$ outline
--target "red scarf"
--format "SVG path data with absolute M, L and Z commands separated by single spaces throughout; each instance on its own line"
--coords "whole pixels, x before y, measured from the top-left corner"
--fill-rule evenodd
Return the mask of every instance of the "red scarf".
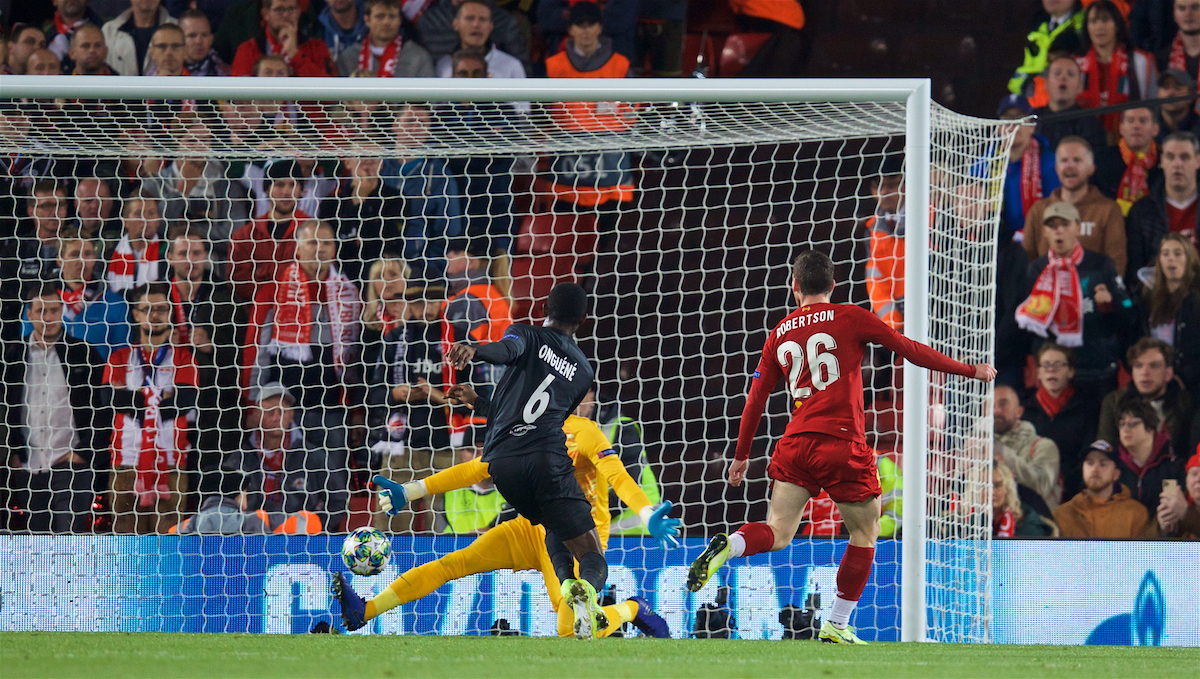
M 64 315 L 67 320 L 72 320 L 85 311 L 88 302 L 97 297 L 98 289 L 89 289 L 91 286 L 85 284 L 78 289 L 73 291 L 65 287 L 60 290 L 60 296 L 64 305 Z
M 152 506 L 171 494 L 167 479 L 169 469 L 168 454 L 158 444 L 160 406 L 162 399 L 162 388 L 155 383 L 155 375 L 162 364 L 171 360 L 172 348 L 168 343 L 159 348 L 152 356 L 140 347 L 131 352 L 141 365 L 143 377 L 143 392 L 145 404 L 141 433 L 142 438 L 136 473 L 135 490 L 142 507 Z
M 263 447 L 261 434 L 256 431 L 251 434 L 251 445 L 260 451 L 263 474 L 262 492 L 270 499 L 281 500 L 277 495 L 283 486 L 285 455 L 291 448 L 291 430 L 285 432 L 281 447 L 275 450 L 268 450 Z
M 1185 72 L 1187 71 L 1187 56 L 1181 38 L 1181 33 L 1177 33 L 1171 47 L 1168 66 L 1169 69 L 1178 69 Z M 1197 74 L 1191 74 L 1194 78 Z
M 1117 201 L 1121 208 L 1124 215 L 1127 215 L 1132 204 L 1148 193 L 1147 174 L 1157 164 L 1157 151 L 1156 144 L 1152 141 L 1148 150 L 1144 152 L 1135 152 L 1128 147 L 1126 141 L 1122 138 L 1119 142 L 1119 149 L 1123 160 L 1127 166 L 1118 186 Z
M 283 43 L 273 35 L 269 28 L 267 28 L 264 21 L 263 27 L 268 55 L 284 55 L 284 58 L 287 59 L 283 52 Z
M 1014 537 L 1015 533 L 1016 521 L 1013 511 L 1010 509 L 1005 509 L 993 517 L 993 537 Z
M 1129 66 L 1130 58 L 1128 53 L 1123 47 L 1115 47 L 1112 60 L 1106 67 L 1102 67 L 1097 60 L 1095 49 L 1091 49 L 1086 56 L 1077 60 L 1080 66 L 1085 88 L 1076 100 L 1081 108 L 1092 108 L 1124 103 L 1129 100 L 1130 83 Z M 1120 119 L 1121 113 L 1105 114 L 1102 119 L 1106 131 L 1115 136 L 1119 134 Z
M 394 77 L 398 61 L 397 56 L 402 44 L 402 35 L 398 35 L 388 44 L 380 58 L 375 75 L 379 77 Z M 369 34 L 364 37 L 363 44 L 358 57 L 358 70 L 370 70 L 371 54 L 371 39 Z
M 1070 347 L 1082 346 L 1082 293 L 1077 268 L 1083 257 L 1083 248 L 1078 242 L 1070 256 L 1059 258 L 1052 252 L 1048 253 L 1048 263 L 1039 276 L 1029 296 L 1016 311 L 1016 320 L 1019 327 L 1045 338 L 1048 331 L 1056 333 L 1058 343 Z
M 175 328 L 175 341 L 177 344 L 184 345 L 190 344 L 190 324 L 185 313 L 180 293 L 175 281 L 173 279 L 170 283 L 171 291 L 171 299 Z
M 359 314 L 358 292 L 349 279 L 335 268 L 331 268 L 325 282 L 311 281 L 298 262 L 293 262 L 282 272 L 281 281 L 275 288 L 275 312 L 273 341 L 284 355 L 294 360 L 308 362 L 313 360 L 312 345 L 313 305 L 318 299 L 323 300 L 327 308 L 332 331 L 335 365 L 340 370 L 345 364 L 357 328 L 355 321 Z
M 416 24 L 419 18 L 427 8 L 434 0 L 402 0 L 401 5 L 402 13 L 411 23 Z
M 1031 137 L 1028 145 L 1022 156 L 1021 181 L 1021 193 L 1023 212 L 1027 214 L 1033 204 L 1044 197 L 1043 185 L 1040 164 L 1041 160 L 1040 153 L 1040 144 L 1036 137 Z
M 401 320 L 392 316 L 386 312 L 383 300 L 379 300 L 376 313 L 376 317 L 381 325 L 383 335 L 385 336 L 401 325 Z
M 1083 92 L 1077 97 L 1077 102 L 1081 108 L 1094 108 L 1123 103 L 1129 100 L 1129 55 L 1125 48 L 1119 46 L 1114 49 L 1111 62 L 1108 67 L 1106 82 L 1100 83 L 1100 69 L 1095 48 L 1091 48 L 1085 56 L 1077 60 L 1083 74 L 1085 87 Z
M 68 26 L 61 17 L 60 13 L 56 10 L 53 17 L 54 23 L 57 33 L 70 37 L 79 28 L 88 23 L 86 12 L 84 17 Z
M 108 271 L 108 281 L 120 291 L 134 288 L 143 283 L 160 280 L 159 256 L 162 245 L 155 233 L 140 252 L 133 250 L 131 241 L 127 234 L 122 238 L 111 256 Z
M 1048 417 L 1053 418 L 1057 416 L 1074 395 L 1074 391 L 1073 386 L 1068 385 L 1057 397 L 1052 396 L 1044 387 L 1039 387 L 1036 393 L 1036 398 L 1039 404 Z

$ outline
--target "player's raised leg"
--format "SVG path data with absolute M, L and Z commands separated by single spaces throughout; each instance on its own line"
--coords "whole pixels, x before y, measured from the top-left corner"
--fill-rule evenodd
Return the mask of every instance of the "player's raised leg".
M 537 562 L 525 555 L 530 551 L 522 547 L 522 532 L 532 530 L 527 521 L 516 519 L 499 524 L 481 535 L 468 546 L 437 559 L 413 568 L 400 575 L 381 593 L 369 601 L 365 600 L 354 591 L 343 573 L 335 573 L 332 588 L 335 598 L 339 601 L 344 625 L 350 631 L 358 629 L 379 615 L 403 604 L 423 598 L 448 582 L 473 574 L 506 569 L 519 570 L 537 567 Z
M 694 561 L 689 570 L 687 585 L 690 591 L 697 592 L 716 574 L 728 559 L 781 550 L 790 543 L 799 527 L 804 508 L 812 494 L 804 487 L 783 481 L 775 480 L 767 521 L 744 524 L 731 535 L 719 534 L 712 539 L 703 553 Z
M 828 643 L 863 644 L 848 623 L 868 580 L 872 568 L 876 542 L 880 527 L 881 504 L 879 497 L 862 502 L 839 502 L 838 507 L 850 536 L 849 543 L 840 563 L 837 575 L 837 590 L 831 613 L 819 632 L 819 639 Z

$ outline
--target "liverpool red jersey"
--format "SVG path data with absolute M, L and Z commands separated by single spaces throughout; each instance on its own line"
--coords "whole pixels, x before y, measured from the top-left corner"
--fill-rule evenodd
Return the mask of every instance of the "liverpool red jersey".
M 773 329 L 765 343 L 741 420 L 735 457 L 746 460 L 768 397 L 782 377 L 793 402 L 792 416 L 784 435 L 815 432 L 865 444 L 865 422 L 861 366 L 867 343 L 879 344 L 919 366 L 969 377 L 976 375 L 973 367 L 952 359 L 924 345 L 908 339 L 887 325 L 871 312 L 853 305 L 822 303 L 805 306 L 790 314 Z

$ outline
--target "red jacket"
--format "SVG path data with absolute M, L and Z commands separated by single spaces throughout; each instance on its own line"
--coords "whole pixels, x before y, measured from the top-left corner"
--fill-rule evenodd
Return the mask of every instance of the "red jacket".
M 338 72 L 324 41 L 313 38 L 300 42 L 296 54 L 291 58 L 286 60 L 296 77 L 331 77 Z M 231 67 L 231 76 L 252 76 L 254 67 L 258 60 L 268 53 L 266 35 L 261 34 L 244 42 L 238 48 Z
M 290 225 L 281 239 L 277 241 L 271 230 L 272 222 L 264 215 L 242 226 L 232 235 L 230 255 L 231 269 L 229 277 L 233 285 L 235 294 L 242 301 L 253 301 L 261 284 L 275 282 L 281 263 L 290 263 L 294 257 L 295 243 L 293 235 L 297 227 L 311 217 L 296 209 Z

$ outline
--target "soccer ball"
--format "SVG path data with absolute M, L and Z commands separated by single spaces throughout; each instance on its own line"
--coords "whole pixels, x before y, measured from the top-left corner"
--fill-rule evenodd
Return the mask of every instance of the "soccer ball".
M 342 558 L 348 569 L 355 574 L 366 576 L 372 576 L 380 573 L 387 564 L 391 555 L 391 548 L 390 541 L 379 530 L 368 527 L 360 527 L 352 532 L 345 538 L 342 548 Z

